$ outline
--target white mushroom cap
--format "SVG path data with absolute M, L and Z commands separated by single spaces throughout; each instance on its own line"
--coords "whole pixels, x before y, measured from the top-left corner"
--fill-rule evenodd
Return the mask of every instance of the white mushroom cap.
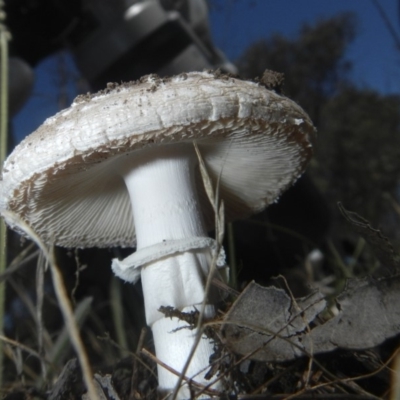
M 267 89 L 258 83 L 244 81 L 216 73 L 195 72 L 164 79 L 151 75 L 143 78 L 139 81 L 120 85 L 112 85 L 106 90 L 93 95 L 79 96 L 70 107 L 47 119 L 44 124 L 17 146 L 4 164 L 0 186 L 0 212 L 10 211 L 20 217 L 45 241 L 68 247 L 86 247 L 131 246 L 135 244 L 135 230 L 130 200 L 124 181 L 117 170 L 128 155 L 133 156 L 145 148 L 183 143 L 197 142 L 210 174 L 215 180 L 221 172 L 221 196 L 224 200 L 227 220 L 236 219 L 261 210 L 276 199 L 292 183 L 300 176 L 312 154 L 312 143 L 316 131 L 306 113 L 292 101 Z M 214 218 L 203 188 L 201 177 L 197 174 L 197 187 L 206 224 L 212 226 Z M 15 229 L 13 220 L 4 212 L 5 220 Z

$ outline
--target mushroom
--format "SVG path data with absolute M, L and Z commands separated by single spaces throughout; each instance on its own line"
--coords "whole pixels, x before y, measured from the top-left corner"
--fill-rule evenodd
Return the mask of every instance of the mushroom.
M 147 324 L 152 328 L 157 358 L 176 370 L 181 372 L 193 344 L 196 332 L 186 329 L 176 329 L 186 325 L 176 318 L 168 318 L 158 311 L 161 306 L 171 306 L 184 312 L 200 307 L 206 295 L 204 287 L 212 256 L 213 240 L 207 237 L 207 230 L 213 226 L 214 216 L 203 186 L 193 142 L 197 143 L 211 178 L 216 182 L 219 175 L 220 195 L 224 202 L 227 220 L 233 220 L 261 210 L 273 201 L 300 176 L 311 156 L 315 130 L 307 114 L 292 101 L 267 89 L 260 83 L 244 81 L 215 72 L 194 72 L 163 79 L 151 74 L 138 81 L 120 85 L 110 84 L 107 89 L 93 95 L 78 96 L 72 105 L 49 119 L 15 149 L 4 164 L 0 186 L 0 209 L 11 228 L 21 231 L 9 214 L 15 214 L 35 231 L 45 242 L 68 247 L 85 247 L 136 246 L 136 253 L 123 260 L 113 260 L 113 271 L 124 280 L 134 282 L 141 276 L 144 296 Z M 213 344 L 203 336 L 185 374 L 199 383 L 206 384 L 205 375 Z M 159 390 L 168 391 L 174 388 L 178 378 L 166 369 L 158 366 Z M 208 295 L 205 311 L 207 317 L 213 317 L 218 294 L 214 288 Z M 189 397 L 188 389 L 181 388 L 179 398 Z

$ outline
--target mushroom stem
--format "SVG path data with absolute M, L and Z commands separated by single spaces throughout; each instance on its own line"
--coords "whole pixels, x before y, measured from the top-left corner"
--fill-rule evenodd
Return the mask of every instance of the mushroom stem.
M 202 237 L 206 237 L 206 231 L 197 197 L 194 175 L 194 168 L 197 160 L 192 145 L 175 145 L 150 149 L 133 158 L 129 165 L 123 167 L 122 172 L 131 200 L 137 239 L 137 250 L 172 240 Z M 162 306 L 171 306 L 179 310 L 188 312 L 200 308 L 205 296 L 205 284 L 211 261 L 211 253 L 209 249 L 196 249 L 173 254 L 143 266 L 141 274 L 147 323 L 152 329 L 157 357 L 166 364 L 181 373 L 195 340 L 197 330 L 177 329 L 188 324 L 175 318 L 167 318 L 157 310 Z M 212 342 L 203 336 L 199 344 L 185 376 L 193 377 L 195 381 L 204 384 L 208 383 L 204 377 L 212 350 Z M 159 388 L 163 391 L 173 390 L 179 377 L 158 365 Z M 205 311 L 208 318 L 215 314 L 212 295 Z M 180 389 L 179 398 L 190 398 L 188 387 Z

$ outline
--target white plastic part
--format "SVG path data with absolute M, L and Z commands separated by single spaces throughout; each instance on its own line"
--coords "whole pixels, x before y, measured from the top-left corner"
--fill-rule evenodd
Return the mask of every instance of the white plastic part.
M 175 145 L 151 149 L 142 152 L 140 156 L 120 167 L 130 195 L 137 238 L 137 247 L 138 251 L 169 241 L 178 241 L 197 237 L 204 238 L 206 233 L 197 196 L 194 178 L 194 168 L 196 161 L 196 156 L 192 145 Z M 177 318 L 167 319 L 157 310 L 162 306 L 171 306 L 179 310 L 192 310 L 195 305 L 199 311 L 205 295 L 205 284 L 213 256 L 210 248 L 204 247 L 166 256 L 143 266 L 141 273 L 147 324 L 152 327 L 157 356 L 164 362 L 180 372 L 185 363 L 194 344 L 196 331 L 180 330 L 173 332 L 183 324 Z M 201 372 L 196 382 L 208 385 L 203 376 L 209 364 L 209 357 L 212 351 L 212 345 L 208 339 L 202 338 L 191 363 L 189 374 L 194 375 Z M 164 392 L 173 390 L 178 378 L 174 375 L 159 367 L 159 386 Z M 213 316 L 215 311 L 212 302 L 215 297 L 211 295 L 207 310 L 208 316 Z M 182 399 L 187 398 L 187 390 L 181 388 L 178 398 Z

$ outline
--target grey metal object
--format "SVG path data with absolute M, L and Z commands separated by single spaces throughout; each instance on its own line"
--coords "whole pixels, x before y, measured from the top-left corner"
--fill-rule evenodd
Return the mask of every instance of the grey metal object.
M 154 73 L 161 75 L 169 75 L 208 68 L 219 68 L 226 72 L 236 72 L 236 68 L 214 46 L 210 38 L 208 23 L 208 12 L 205 0 L 187 0 L 180 3 L 180 9 L 186 12 L 181 12 L 173 7 L 176 2 L 156 0 L 144 0 L 146 1 L 125 2 L 126 8 L 122 11 L 121 6 L 113 8 L 113 14 L 109 13 L 107 9 L 88 1 L 87 5 L 90 16 L 86 21 L 88 33 L 76 42 L 70 41 L 70 48 L 75 57 L 78 67 L 94 88 L 102 88 L 110 81 L 121 80 L 126 81 L 138 78 L 145 74 Z

